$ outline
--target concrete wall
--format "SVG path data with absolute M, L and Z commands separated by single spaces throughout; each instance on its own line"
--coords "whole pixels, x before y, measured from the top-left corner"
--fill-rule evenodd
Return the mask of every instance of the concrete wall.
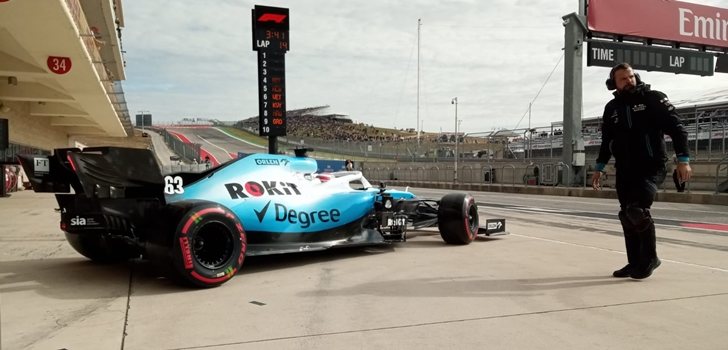
M 138 148 L 147 148 L 151 146 L 151 140 L 147 137 L 142 137 L 141 132 L 135 131 L 134 137 L 109 137 L 68 135 L 65 127 L 54 126 L 50 124 L 51 117 L 37 117 L 29 115 L 31 102 L 13 102 L 3 101 L 3 105 L 9 108 L 6 113 L 0 110 L 0 118 L 8 118 L 10 143 L 47 150 L 64 147 L 76 146 L 76 141 L 86 146 L 116 146 Z
M 371 162 L 365 161 L 355 165 L 358 170 L 363 170 L 364 174 L 371 182 L 396 180 L 452 183 L 454 175 L 454 162 Z M 534 166 L 538 165 L 543 172 L 543 163 L 555 165 L 559 160 L 537 160 L 534 164 L 526 163 L 522 160 L 514 161 L 480 162 L 458 162 L 458 179 L 460 183 L 483 184 L 487 183 L 485 173 L 492 170 L 495 174 L 493 184 L 518 185 L 524 185 L 524 176 L 533 174 Z M 715 190 L 715 177 L 718 161 L 694 161 L 690 163 L 693 170 L 693 180 L 689 185 L 691 190 L 700 190 L 711 191 Z M 602 182 L 605 188 L 615 188 L 616 171 L 612 162 L 606 167 L 607 175 Z M 668 174 L 661 189 L 675 190 L 672 180 L 672 169 L 668 167 Z M 586 186 L 591 187 L 591 169 L 586 178 Z M 725 180 L 725 174 L 721 174 L 722 180 Z M 584 177 L 578 182 L 584 184 Z M 586 162 L 593 166 L 594 162 Z
M 9 138 L 11 143 L 43 149 L 49 150 L 54 148 L 68 145 L 68 136 L 64 128 L 55 127 L 51 126 L 49 117 L 33 117 L 29 115 L 30 107 L 30 102 L 13 102 L 3 101 L 4 105 L 11 109 L 6 112 L 0 111 L 0 118 L 7 118 L 9 121 Z
M 151 148 L 151 137 L 142 137 L 142 132 L 136 129 L 133 137 L 112 137 L 90 136 L 69 136 L 69 143 L 73 146 L 77 142 L 87 147 L 102 146 L 111 146 L 137 148 Z

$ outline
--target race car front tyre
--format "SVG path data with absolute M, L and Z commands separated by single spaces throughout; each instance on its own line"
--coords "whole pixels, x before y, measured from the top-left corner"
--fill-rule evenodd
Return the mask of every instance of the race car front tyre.
M 438 226 L 440 234 L 444 241 L 449 244 L 468 244 L 474 240 L 477 235 L 479 224 L 479 218 L 477 206 L 473 197 L 469 194 L 457 193 L 446 194 L 441 200 L 438 209 Z
M 96 263 L 112 263 L 126 260 L 139 255 L 139 252 L 134 248 L 129 246 L 122 241 L 114 239 L 106 235 L 69 233 L 65 232 L 66 239 L 69 243 L 77 252 Z
M 235 215 L 228 209 L 220 205 L 212 203 L 202 203 L 190 207 L 178 222 L 174 231 L 171 256 L 175 274 L 182 281 L 198 287 L 206 288 L 219 286 L 232 278 L 242 266 L 247 246 L 246 236 L 242 226 Z

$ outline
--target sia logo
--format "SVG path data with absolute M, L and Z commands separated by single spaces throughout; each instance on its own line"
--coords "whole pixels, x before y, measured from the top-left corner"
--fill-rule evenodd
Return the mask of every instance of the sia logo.
M 85 226 L 87 225 L 87 221 L 86 218 L 85 218 L 77 216 L 73 218 L 71 218 L 70 223 L 71 226 Z
M 277 195 L 281 196 L 294 195 L 301 195 L 301 193 L 298 189 L 296 184 L 292 183 L 272 181 L 261 181 L 261 183 L 250 181 L 244 184 L 236 183 L 228 183 L 224 185 L 229 193 L 231 199 L 236 199 L 254 197 L 260 197 L 264 195 L 273 196 Z

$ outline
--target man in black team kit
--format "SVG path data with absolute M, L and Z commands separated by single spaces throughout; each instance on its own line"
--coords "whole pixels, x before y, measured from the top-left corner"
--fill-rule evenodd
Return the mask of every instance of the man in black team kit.
M 602 120 L 602 141 L 599 155 L 596 161 L 596 171 L 591 179 L 594 190 L 600 190 L 600 179 L 606 163 L 614 156 L 616 171 L 616 186 L 620 207 L 619 218 L 623 228 L 628 261 L 626 266 L 613 272 L 613 277 L 630 277 L 636 279 L 648 278 L 661 263 L 656 254 L 656 244 L 655 227 L 649 211 L 658 187 L 665 180 L 667 159 L 665 148 L 664 134 L 670 135 L 678 162 L 676 171 L 680 181 L 684 182 L 690 179 L 692 172 L 690 167 L 687 143 L 687 134 L 675 109 L 664 93 L 654 90 L 650 90 L 650 86 L 643 83 L 629 64 L 623 63 L 612 68 L 607 84 L 608 90 L 615 90 L 613 99 L 607 103 Z

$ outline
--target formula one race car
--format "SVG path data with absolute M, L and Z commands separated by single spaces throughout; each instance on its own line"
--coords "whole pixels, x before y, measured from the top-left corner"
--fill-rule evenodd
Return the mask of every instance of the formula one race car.
M 408 230 L 437 226 L 444 241 L 451 244 L 468 244 L 478 235 L 505 234 L 505 219 L 488 220 L 481 228 L 476 202 L 471 195 L 459 193 L 448 194 L 439 200 L 418 199 L 413 193 L 372 186 L 358 170 L 316 174 L 317 162 L 298 149 L 297 156 L 253 154 L 200 173 L 179 173 L 163 176 L 153 153 L 145 149 L 99 147 L 80 149 L 56 149 L 51 156 L 18 156 L 36 192 L 54 192 L 60 207 L 62 231 L 75 250 L 93 261 L 108 262 L 142 256 L 170 267 L 172 277 L 199 287 L 213 287 L 228 281 L 242 266 L 245 256 L 321 250 L 336 247 L 372 245 L 406 241 Z

